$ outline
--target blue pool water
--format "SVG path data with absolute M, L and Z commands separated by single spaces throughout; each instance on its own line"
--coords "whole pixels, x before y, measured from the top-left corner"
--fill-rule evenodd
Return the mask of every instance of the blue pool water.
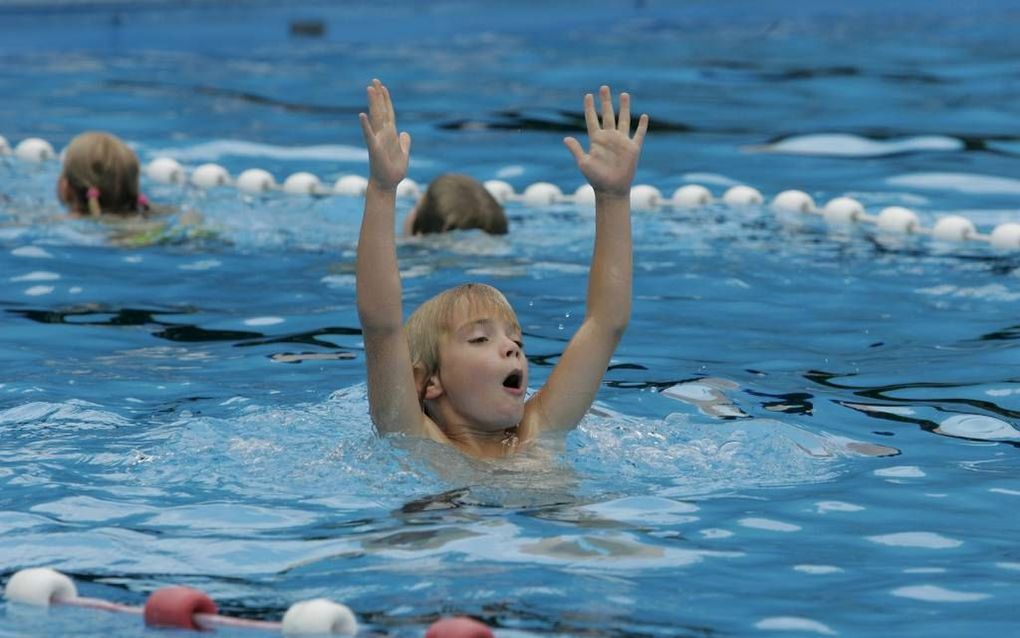
M 207 590 L 228 614 L 275 620 L 296 600 L 324 596 L 351 605 L 367 632 L 414 637 L 440 615 L 469 614 L 494 626 L 499 636 L 1010 635 L 1020 626 L 1020 431 L 1020 257 L 977 243 L 951 244 L 827 226 L 819 218 L 721 206 L 635 214 L 635 314 L 589 417 L 575 431 L 514 459 L 483 464 L 424 442 L 377 439 L 366 416 L 362 346 L 354 305 L 353 262 L 361 203 L 357 198 L 253 197 L 143 182 L 152 199 L 202 213 L 200 234 L 172 217 L 154 245 L 121 246 L 110 227 L 61 219 L 53 193 L 58 163 L 31 165 L 6 156 L 0 169 L 0 575 L 46 564 L 73 576 L 82 594 L 137 605 L 159 586 L 184 583 Z M 546 2 L 485 7 L 449 0 L 432 3 L 200 3 L 0 3 L 0 133 L 12 143 L 36 135 L 61 148 L 81 129 L 110 129 L 131 142 L 144 161 L 170 154 L 189 168 L 216 161 L 233 173 L 259 166 L 281 178 L 303 169 L 328 181 L 367 170 L 355 114 L 374 75 L 391 85 L 401 122 L 414 136 L 410 176 L 423 184 L 447 169 L 524 186 L 542 179 L 571 193 L 582 181 L 560 139 L 576 129 L 582 94 L 604 83 L 628 92 L 653 121 L 636 180 L 670 193 L 683 183 L 704 183 L 718 196 L 729 184 L 748 183 L 768 195 L 798 187 L 821 201 L 852 194 L 870 209 L 909 205 L 928 227 L 943 214 L 964 214 L 983 231 L 1020 219 L 1019 13 L 1013 3 L 861 2 L 841 8 L 777 2 Z M 504 289 L 525 327 L 534 388 L 541 385 L 582 316 L 593 221 L 584 207 L 509 205 L 510 236 L 461 235 L 400 243 L 407 310 L 449 285 L 480 279 Z M 146 632 L 135 617 L 69 608 L 36 610 L 0 601 L 0 635 L 135 636 Z M 294 20 L 322 20 L 321 37 L 290 35 Z M 856 136 L 819 142 L 816 134 Z

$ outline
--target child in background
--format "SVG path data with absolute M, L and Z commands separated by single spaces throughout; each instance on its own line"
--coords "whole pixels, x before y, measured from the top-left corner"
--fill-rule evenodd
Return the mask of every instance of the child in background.
M 64 152 L 63 169 L 57 183 L 57 196 L 73 216 L 86 216 L 99 217 L 105 214 L 132 216 L 148 213 L 149 202 L 139 189 L 139 162 L 136 154 L 117 137 L 104 132 L 86 132 L 75 137 Z
M 478 180 L 466 175 L 446 172 L 430 182 L 425 194 L 404 220 L 404 235 L 419 235 L 460 230 L 478 229 L 490 234 L 501 235 L 507 233 L 507 220 L 503 208 Z
M 162 243 L 177 243 L 183 240 L 215 237 L 215 233 L 200 226 L 201 216 L 191 209 L 176 216 L 176 227 L 172 228 L 164 218 L 176 210 L 170 207 L 151 204 L 148 199 L 140 190 L 140 167 L 137 155 L 119 137 L 103 132 L 85 132 L 75 137 L 64 151 L 62 171 L 57 183 L 57 196 L 74 218 L 94 218 L 108 224 L 112 230 L 110 240 L 113 244 L 128 247 L 139 247 Z
M 357 304 L 365 345 L 369 407 L 374 426 L 382 434 L 398 432 L 449 444 L 474 457 L 502 457 L 535 439 L 543 430 L 572 428 L 581 420 L 592 403 L 611 356 L 630 319 L 632 256 L 629 195 L 649 118 L 641 115 L 633 138 L 630 134 L 630 98 L 621 93 L 617 119 L 608 86 L 599 90 L 601 122 L 590 93 L 583 100 L 590 145 L 588 153 L 572 136 L 563 140 L 596 193 L 596 231 L 585 318 L 543 387 L 526 400 L 528 369 L 519 321 L 503 294 L 490 286 L 473 283 L 450 289 L 423 303 L 403 325 L 401 288 L 394 238 L 396 186 L 406 176 L 411 140 L 406 132 L 398 134 L 388 89 L 376 80 L 368 87 L 369 115 L 359 115 L 370 159 L 370 175 L 357 253 Z

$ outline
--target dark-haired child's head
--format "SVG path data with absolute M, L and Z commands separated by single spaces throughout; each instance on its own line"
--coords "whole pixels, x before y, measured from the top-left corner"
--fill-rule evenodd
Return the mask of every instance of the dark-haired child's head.
M 478 180 L 463 174 L 446 173 L 432 181 L 411 215 L 406 230 L 411 235 L 439 233 L 455 230 L 478 229 L 490 234 L 507 234 L 508 224 L 503 208 Z

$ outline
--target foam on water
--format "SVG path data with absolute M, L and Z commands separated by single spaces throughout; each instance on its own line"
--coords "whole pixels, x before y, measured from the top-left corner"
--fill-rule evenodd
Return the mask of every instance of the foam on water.
M 933 549 L 954 549 L 963 545 L 963 541 L 951 538 L 932 532 L 902 532 L 884 535 L 868 536 L 867 540 L 883 545 L 898 547 Z
M 892 140 L 874 140 L 851 134 L 810 134 L 790 137 L 775 143 L 753 148 L 753 150 L 764 152 L 845 157 L 879 157 L 910 152 L 933 151 L 949 152 L 963 149 L 963 142 L 955 138 L 944 136 L 918 136 Z
M 235 140 L 215 140 L 187 147 L 152 149 L 147 152 L 151 157 L 162 156 L 171 157 L 180 161 L 198 162 L 203 161 L 214 161 L 230 157 L 237 157 L 285 160 L 305 160 L 331 162 L 346 162 L 364 165 L 368 159 L 367 151 L 361 147 L 341 145 L 284 146 Z
M 755 624 L 755 627 L 762 630 L 771 630 L 789 632 L 805 632 L 829 636 L 837 635 L 837 633 L 823 623 L 807 618 L 787 616 L 764 618 Z
M 922 478 L 926 476 L 926 473 L 918 467 L 914 466 L 895 466 L 891 467 L 877 469 L 873 472 L 877 476 L 891 478 Z
M 728 423 L 698 421 L 682 414 L 671 414 L 661 421 L 644 419 L 588 417 L 568 438 L 568 455 L 581 472 L 617 474 L 619 480 L 637 479 L 651 480 L 660 485 L 659 497 L 677 497 L 735 489 L 799 484 L 826 481 L 837 475 L 846 450 L 827 439 L 772 419 L 751 419 Z
M 1020 180 L 1013 178 L 965 173 L 933 172 L 929 173 L 913 173 L 894 176 L 887 178 L 886 182 L 896 187 L 940 190 L 948 190 L 970 194 L 999 195 L 1020 195 Z
M 244 325 L 253 326 L 267 326 L 278 325 L 287 321 L 281 317 L 267 316 L 265 317 L 255 317 L 246 319 L 243 321 Z
M 52 259 L 53 257 L 52 253 L 38 246 L 21 246 L 11 250 L 11 254 L 18 257 Z
M 1020 432 L 1011 425 L 1003 420 L 983 415 L 956 415 L 948 418 L 941 422 L 936 431 L 945 434 L 963 438 L 993 441 L 1020 441 Z
M 61 274 L 45 271 L 34 271 L 23 275 L 14 276 L 9 279 L 13 282 L 34 281 L 53 281 L 61 279 Z
M 801 531 L 801 527 L 797 525 L 771 519 L 755 517 L 739 519 L 736 523 L 746 528 L 779 532 L 794 532 Z
M 792 568 L 796 571 L 813 575 L 823 575 L 839 573 L 844 571 L 842 568 L 830 565 L 819 565 L 803 564 L 801 565 L 796 565 Z
M 981 601 L 990 598 L 990 594 L 955 590 L 933 585 L 915 585 L 896 588 L 890 593 L 894 596 L 935 603 L 960 603 Z
M 838 501 L 826 501 L 816 503 L 817 512 L 822 514 L 830 512 L 859 512 L 865 510 L 866 508 L 862 506 L 850 503 Z

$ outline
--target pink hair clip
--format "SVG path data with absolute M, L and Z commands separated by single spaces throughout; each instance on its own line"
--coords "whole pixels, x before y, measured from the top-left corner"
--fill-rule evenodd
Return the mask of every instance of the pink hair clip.
M 149 199 L 143 194 L 139 194 L 137 199 L 137 203 L 138 207 L 144 209 L 148 209 L 150 204 Z
M 96 187 L 92 186 L 87 189 L 86 194 L 86 198 L 90 200 L 93 199 L 99 199 L 100 195 L 100 190 Z

